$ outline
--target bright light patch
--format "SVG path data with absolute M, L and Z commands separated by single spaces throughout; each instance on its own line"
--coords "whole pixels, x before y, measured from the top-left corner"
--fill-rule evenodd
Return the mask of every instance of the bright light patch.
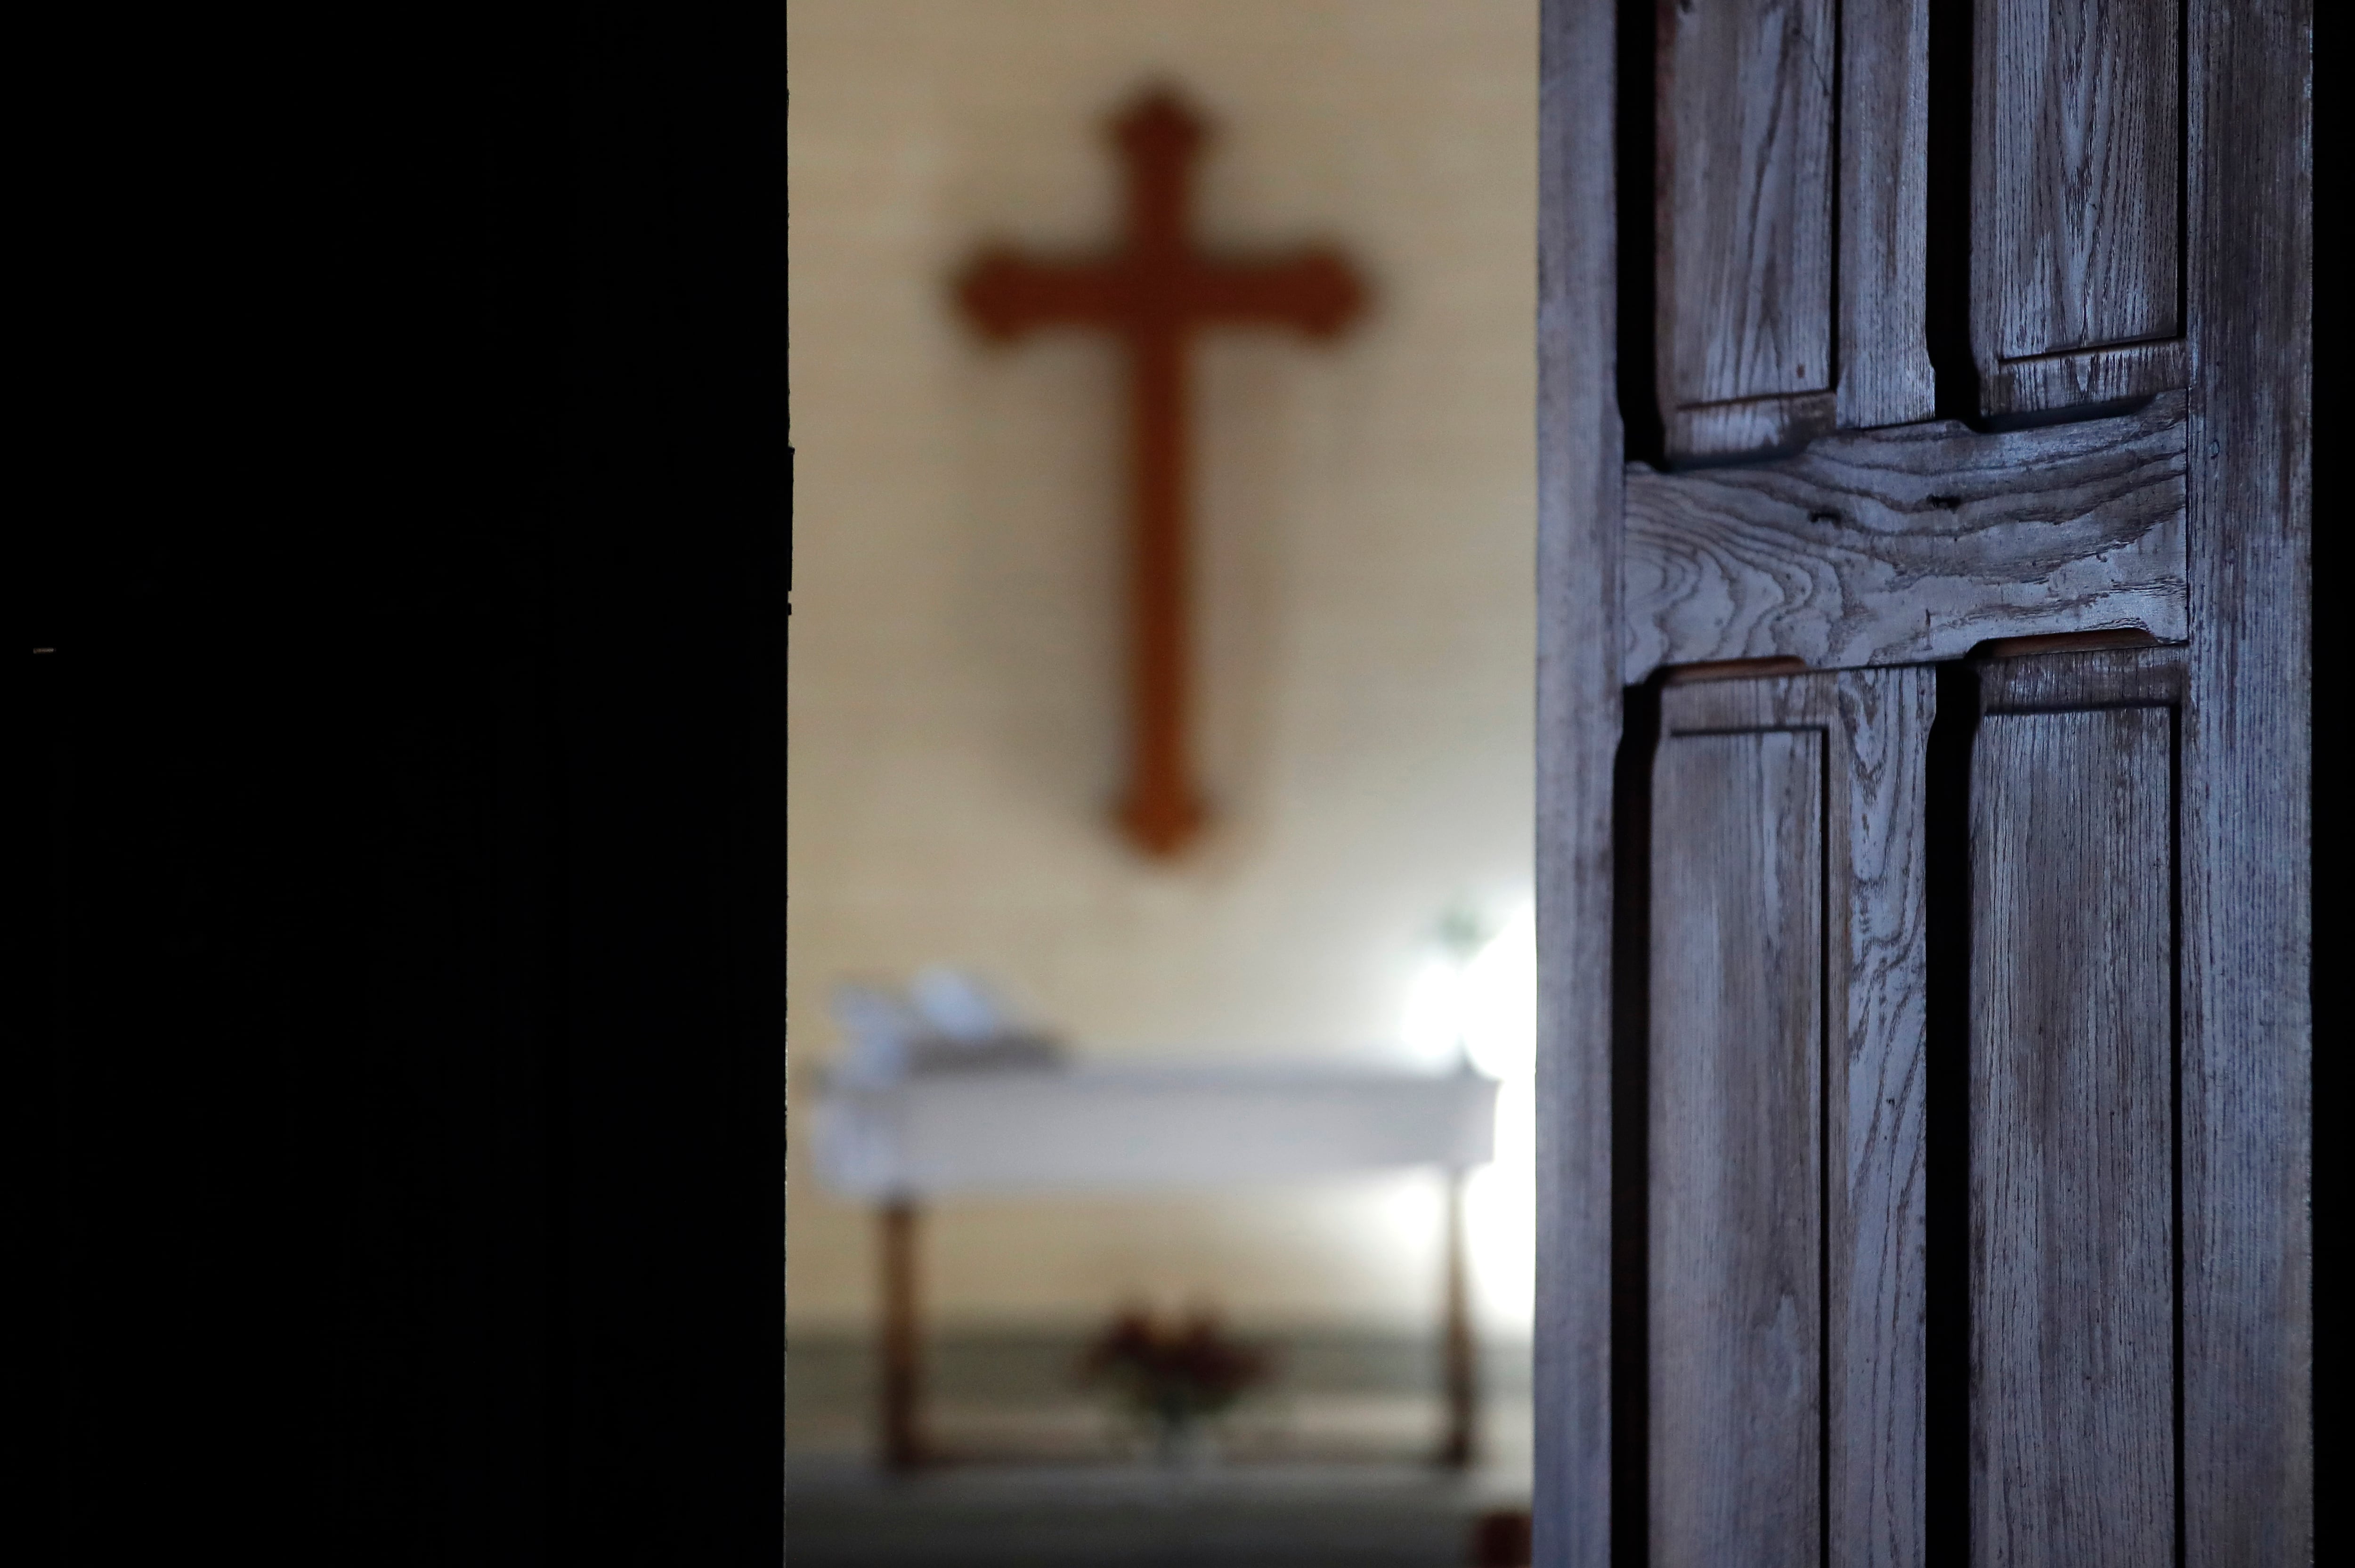
M 1463 968 L 1458 992 L 1462 1039 L 1476 1066 L 1504 1082 L 1529 1078 L 1533 1072 L 1535 1040 L 1536 960 L 1533 907 L 1525 904 Z
M 1534 1094 L 1536 956 L 1533 905 L 1523 904 L 1468 960 L 1432 959 L 1411 984 L 1401 1029 L 1414 1055 L 1435 1064 L 1455 1060 L 1460 1051 L 1478 1070 L 1498 1080 L 1494 1162 L 1471 1174 L 1465 1187 L 1465 1219 L 1475 1285 L 1487 1316 L 1500 1326 L 1526 1330 L 1532 1319 L 1534 1273 Z
M 1462 965 L 1444 959 L 1429 960 L 1410 984 L 1401 1028 L 1404 1041 L 1415 1057 L 1435 1066 L 1453 1062 L 1461 1040 L 1464 1011 L 1465 976 Z

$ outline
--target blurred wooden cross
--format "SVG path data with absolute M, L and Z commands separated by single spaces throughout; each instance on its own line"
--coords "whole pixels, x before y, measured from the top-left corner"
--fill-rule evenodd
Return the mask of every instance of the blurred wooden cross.
M 1112 125 L 1127 166 L 1126 232 L 1118 250 L 1098 260 L 1038 261 L 999 249 L 983 253 L 964 274 L 960 292 L 965 311 L 986 336 L 1007 341 L 1043 325 L 1079 325 L 1117 334 L 1129 351 L 1132 538 L 1129 568 L 1129 773 L 1117 817 L 1130 837 L 1150 856 L 1171 857 L 1191 840 L 1205 817 L 1189 755 L 1189 684 L 1188 505 L 1188 347 L 1196 329 L 1215 325 L 1290 325 L 1317 338 L 1334 336 L 1359 313 L 1364 292 L 1352 268 L 1329 250 L 1311 249 L 1281 258 L 1245 260 L 1211 257 L 1195 250 L 1188 232 L 1192 165 L 1206 127 L 1171 91 L 1149 91 Z

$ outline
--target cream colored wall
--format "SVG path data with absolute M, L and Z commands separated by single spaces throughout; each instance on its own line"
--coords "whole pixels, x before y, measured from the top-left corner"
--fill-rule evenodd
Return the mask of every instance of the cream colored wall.
M 792 391 L 797 464 L 791 704 L 793 1123 L 790 1308 L 799 1329 L 864 1322 L 874 1271 L 867 1221 L 810 1178 L 799 1113 L 835 1036 L 824 1005 L 833 981 L 952 961 L 995 974 L 1091 1052 L 1396 1053 L 1404 993 L 1443 908 L 1467 896 L 1500 912 L 1528 895 L 1531 809 L 1535 0 L 796 0 L 791 10 Z M 945 281 L 984 238 L 1047 250 L 1100 247 L 1114 231 L 1118 171 L 1100 129 L 1105 115 L 1151 79 L 1178 82 L 1218 125 L 1201 173 L 1198 229 L 1214 246 L 1339 242 L 1373 283 L 1373 314 L 1337 347 L 1237 333 L 1211 339 L 1197 361 L 1202 773 L 1220 817 L 1194 857 L 1174 869 L 1140 861 L 1106 827 L 1119 765 L 1121 379 L 1113 349 L 1081 336 L 985 348 L 949 310 Z M 1210 1296 L 1241 1317 L 1423 1323 L 1433 1307 L 1436 1201 L 1423 1178 L 1213 1199 L 951 1204 L 926 1239 L 935 1320 L 1080 1322 L 1133 1294 Z

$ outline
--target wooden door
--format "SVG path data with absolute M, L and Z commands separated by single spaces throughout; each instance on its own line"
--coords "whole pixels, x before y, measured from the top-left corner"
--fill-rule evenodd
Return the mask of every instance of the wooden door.
M 2308 906 L 2310 208 L 2306 5 L 2196 0 L 1548 0 L 1542 75 L 1540 889 L 1542 1009 L 1538 1560 L 1542 1563 L 2095 1568 L 2307 1562 L 2311 1555 Z

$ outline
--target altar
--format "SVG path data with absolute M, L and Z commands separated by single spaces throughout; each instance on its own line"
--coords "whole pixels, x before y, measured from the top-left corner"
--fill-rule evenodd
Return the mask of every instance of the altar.
M 1148 1192 L 1275 1183 L 1424 1167 L 1448 1181 L 1441 1331 L 1446 1418 L 1436 1457 L 1456 1467 L 1470 1462 L 1478 1403 L 1462 1212 L 1463 1175 L 1492 1158 L 1497 1082 L 1468 1068 L 1437 1073 L 1322 1063 L 1208 1065 L 1196 1062 L 1087 1064 L 1016 1061 L 1009 1065 L 937 1065 L 887 1074 L 840 1073 L 820 1100 L 813 1124 L 816 1170 L 831 1189 L 875 1206 L 881 1232 L 884 1274 L 880 1431 L 883 1461 L 896 1469 L 915 1467 L 930 1457 L 922 1429 L 916 1230 L 926 1201 L 944 1195 Z

